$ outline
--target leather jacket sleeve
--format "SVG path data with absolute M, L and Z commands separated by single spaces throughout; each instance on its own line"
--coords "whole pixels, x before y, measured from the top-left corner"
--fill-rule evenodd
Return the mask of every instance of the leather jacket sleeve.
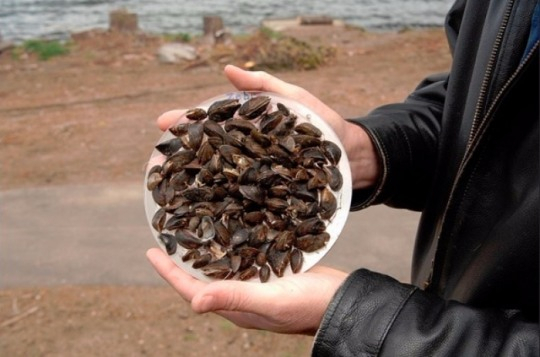
M 392 207 L 422 210 L 434 170 L 442 113 L 446 92 L 447 74 L 436 74 L 425 79 L 407 99 L 404 103 L 399 103 L 387 105 L 377 108 L 364 118 L 352 119 L 350 121 L 362 126 L 371 138 L 379 154 L 381 173 L 378 183 L 374 189 L 354 191 L 351 209 L 356 210 L 361 209 L 373 204 L 383 203 Z M 392 145 L 385 144 L 391 141 Z
M 453 301 L 446 301 L 434 295 L 407 284 L 403 284 L 387 276 L 362 269 L 352 273 L 338 291 L 326 312 L 316 338 L 313 350 L 313 356 L 504 356 L 536 356 L 540 354 L 538 343 L 538 324 L 526 321 L 518 312 L 484 309 L 479 309 Z

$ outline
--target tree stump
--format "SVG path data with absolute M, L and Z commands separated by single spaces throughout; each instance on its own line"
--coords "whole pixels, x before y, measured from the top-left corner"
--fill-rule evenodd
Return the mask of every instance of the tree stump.
M 222 18 L 219 16 L 204 16 L 203 19 L 204 38 L 210 42 L 214 44 L 219 43 L 223 43 L 225 40 L 225 32 Z
M 124 9 L 118 9 L 120 10 L 111 11 L 109 15 L 109 30 L 114 31 L 130 33 L 134 33 L 138 31 L 138 18 L 137 14 L 131 13 Z

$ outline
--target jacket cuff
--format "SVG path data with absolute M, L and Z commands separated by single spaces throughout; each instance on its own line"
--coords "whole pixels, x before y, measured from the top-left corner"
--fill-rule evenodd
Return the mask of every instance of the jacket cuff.
M 355 119 L 348 120 L 362 127 L 371 139 L 378 154 L 379 161 L 379 165 L 381 172 L 379 179 L 375 187 L 369 190 L 354 190 L 351 206 L 351 210 L 355 210 L 362 209 L 375 204 L 389 204 L 394 192 L 406 189 L 407 181 L 412 165 L 412 148 L 405 130 L 399 124 L 391 114 L 383 114 L 373 112 L 369 116 Z
M 343 356 L 378 355 L 387 333 L 406 301 L 417 288 L 413 286 L 401 283 L 390 277 L 364 269 L 360 269 L 351 274 L 337 291 L 328 308 L 315 338 L 313 350 L 313 356 Z

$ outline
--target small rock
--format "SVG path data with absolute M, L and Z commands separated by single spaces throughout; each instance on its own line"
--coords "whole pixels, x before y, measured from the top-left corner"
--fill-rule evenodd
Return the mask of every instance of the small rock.
M 157 53 L 159 61 L 163 63 L 179 63 L 183 61 L 191 61 L 196 59 L 197 57 L 196 49 L 192 46 L 186 44 L 176 43 L 170 43 L 161 46 L 158 50 L 158 53 Z

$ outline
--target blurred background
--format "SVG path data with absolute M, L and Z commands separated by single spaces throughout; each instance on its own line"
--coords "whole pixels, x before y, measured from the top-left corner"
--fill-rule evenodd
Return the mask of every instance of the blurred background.
M 221 1 L 217 0 L 186 1 L 164 0 L 151 1 L 131 0 L 0 0 L 0 28 L 5 38 L 17 41 L 33 38 L 68 38 L 71 32 L 76 32 L 99 28 L 107 28 L 108 13 L 119 8 L 125 8 L 138 14 L 141 29 L 146 32 L 159 34 L 182 32 L 196 34 L 200 25 L 200 17 L 212 14 L 222 16 L 228 28 L 236 34 L 249 32 L 259 27 L 261 21 L 270 18 L 287 18 L 309 15 L 324 15 L 343 20 L 349 24 L 359 26 L 373 30 L 388 30 L 406 27 L 426 27 L 441 26 L 445 15 L 452 2 L 448 0 L 377 0 L 311 1 L 308 6 L 304 1 L 296 2 L 281 0 L 272 0 L 261 2 L 246 0 Z
M 449 70 L 450 57 L 442 26 L 451 0 L 324 1 L 298 2 L 272 0 L 262 3 L 248 0 L 183 2 L 166 0 L 148 2 L 73 0 L 56 1 L 0 0 L 0 253 L 0 356 L 135 356 L 172 354 L 182 356 L 216 355 L 309 356 L 313 337 L 280 335 L 259 331 L 243 330 L 214 315 L 196 315 L 155 273 L 145 258 L 146 249 L 156 246 L 144 214 L 143 199 L 144 166 L 161 134 L 155 125 L 155 118 L 169 109 L 192 107 L 209 98 L 234 90 L 221 73 L 228 62 L 250 70 L 266 70 L 285 80 L 303 86 L 347 118 L 362 116 L 377 106 L 403 100 L 425 75 Z M 350 272 L 361 267 L 387 274 L 408 283 L 418 213 L 378 206 L 350 214 L 342 235 L 321 263 Z

